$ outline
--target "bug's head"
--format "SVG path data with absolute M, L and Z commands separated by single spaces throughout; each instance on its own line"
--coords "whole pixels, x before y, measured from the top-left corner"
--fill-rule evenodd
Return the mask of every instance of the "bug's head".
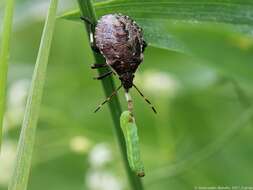
M 133 85 L 134 74 L 129 72 L 127 72 L 123 74 L 118 78 L 121 80 L 122 84 L 125 89 L 130 89 Z

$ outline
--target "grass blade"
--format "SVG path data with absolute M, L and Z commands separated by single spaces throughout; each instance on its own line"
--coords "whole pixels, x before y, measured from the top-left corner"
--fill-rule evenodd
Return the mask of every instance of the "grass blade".
M 3 27 L 2 40 L 0 56 L 0 152 L 1 150 L 2 135 L 3 121 L 5 107 L 6 85 L 7 81 L 8 65 L 9 54 L 10 44 L 10 39 L 12 27 L 13 14 L 14 8 L 14 0 L 6 0 L 5 17 L 4 15 Z
M 128 162 L 125 143 L 124 138 L 124 136 L 121 130 L 120 123 L 121 108 L 117 97 L 116 96 L 108 103 L 110 109 L 112 118 L 114 123 L 116 135 L 120 148 L 123 158 L 124 163 L 128 177 L 131 187 L 131 189 L 136 190 L 141 190 L 143 189 L 142 184 L 140 180 L 131 170 L 128 164 Z M 96 21 L 96 14 L 95 14 L 93 6 L 90 0 L 78 0 L 79 6 L 83 17 L 84 16 L 88 16 L 92 21 Z M 106 96 L 110 96 L 113 91 L 115 90 L 115 86 L 112 77 L 105 77 L 107 78 L 102 80 L 102 83 L 105 93 Z M 100 55 L 94 53 L 94 56 L 96 63 L 105 63 L 105 62 L 104 58 Z M 102 74 L 103 69 L 99 69 L 99 73 Z M 87 30 L 89 30 L 89 27 L 86 27 Z
M 18 145 L 18 151 L 15 164 L 14 171 L 13 175 L 10 181 L 8 190 L 25 190 L 27 187 L 32 157 L 34 142 L 36 133 L 36 129 L 39 113 L 45 79 L 46 75 L 46 71 L 52 38 L 55 24 L 56 12 L 58 0 L 51 0 L 49 11 L 47 17 L 42 36 L 39 50 L 33 75 L 32 82 L 27 103 L 26 107 L 25 114 L 20 137 Z

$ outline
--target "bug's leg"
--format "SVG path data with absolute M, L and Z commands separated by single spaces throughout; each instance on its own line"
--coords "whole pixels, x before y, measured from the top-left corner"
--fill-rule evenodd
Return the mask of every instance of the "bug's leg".
M 144 39 L 143 42 L 142 53 L 143 53 L 148 45 L 146 41 Z
M 121 84 L 116 90 L 112 92 L 112 94 L 108 97 L 96 108 L 94 112 L 96 113 L 105 103 L 111 100 L 111 98 L 117 94 L 118 90 L 121 90 L 119 89 L 123 86 Z
M 106 73 L 105 73 L 100 76 L 96 77 L 93 78 L 95 79 L 100 80 L 106 77 L 111 75 L 111 74 L 114 72 L 110 71 Z
M 99 68 L 108 67 L 108 65 L 106 63 L 102 64 L 95 64 L 97 63 L 91 65 L 91 69 L 95 69 Z
M 87 17 L 81 16 L 80 19 L 89 24 L 93 26 L 94 28 L 95 24 L 91 21 L 91 19 Z
M 93 22 L 92 21 L 90 18 L 86 17 L 80 17 L 80 19 L 87 23 L 89 26 L 89 32 L 90 36 L 89 34 L 90 41 L 90 45 L 93 51 L 97 53 L 101 53 L 100 52 L 98 48 L 95 43 L 94 33 L 95 23 Z
M 155 114 L 156 112 L 157 114 L 157 112 L 153 105 L 152 104 L 143 94 L 137 87 L 137 86 L 133 84 L 134 87 L 137 91 L 144 99 L 151 107 Z

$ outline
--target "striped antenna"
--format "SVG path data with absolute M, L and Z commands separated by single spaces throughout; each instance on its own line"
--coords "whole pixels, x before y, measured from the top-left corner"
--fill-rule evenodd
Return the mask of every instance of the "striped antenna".
M 137 87 L 134 83 L 133 85 L 134 87 L 138 92 L 144 99 L 151 107 L 155 114 L 156 112 L 157 114 L 157 112 L 153 105 L 152 104 L 143 94 Z
M 118 90 L 120 90 L 121 86 L 122 88 L 122 83 L 116 90 L 112 92 L 112 94 L 108 97 L 95 109 L 94 113 L 95 113 L 106 103 L 111 100 L 111 98 L 117 94 Z

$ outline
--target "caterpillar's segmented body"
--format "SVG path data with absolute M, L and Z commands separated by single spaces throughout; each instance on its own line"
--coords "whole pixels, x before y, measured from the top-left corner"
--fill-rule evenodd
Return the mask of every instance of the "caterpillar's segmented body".
M 121 126 L 125 139 L 127 151 L 128 160 L 130 167 L 139 177 L 143 177 L 145 175 L 144 172 L 144 166 L 140 156 L 139 140 L 137 131 L 137 127 L 131 113 L 132 112 L 126 111 L 124 112 L 123 112 L 120 119 L 121 125 Z

